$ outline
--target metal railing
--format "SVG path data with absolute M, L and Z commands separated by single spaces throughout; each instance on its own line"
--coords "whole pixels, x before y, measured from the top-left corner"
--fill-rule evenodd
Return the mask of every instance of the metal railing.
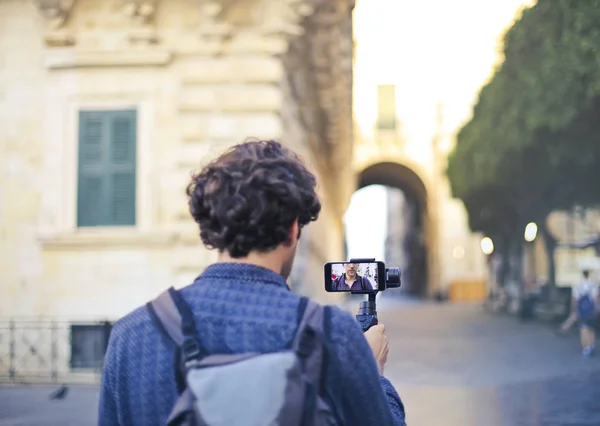
M 0 320 L 0 383 L 61 383 L 66 382 L 97 383 L 101 376 L 103 361 L 112 324 L 105 322 L 79 322 L 9 319 L 11 320 Z

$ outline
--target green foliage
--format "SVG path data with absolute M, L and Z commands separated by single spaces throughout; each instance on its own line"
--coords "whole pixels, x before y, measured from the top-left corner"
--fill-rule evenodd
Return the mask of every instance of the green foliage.
M 471 229 L 491 234 L 505 231 L 528 221 L 543 219 L 552 210 L 569 208 L 574 205 L 593 205 L 600 201 L 600 112 L 600 0 L 539 0 L 536 5 L 523 11 L 521 18 L 507 32 L 504 39 L 504 61 L 488 84 L 482 88 L 471 119 L 459 132 L 455 149 L 450 155 L 447 170 L 453 195 L 463 201 L 469 213 Z

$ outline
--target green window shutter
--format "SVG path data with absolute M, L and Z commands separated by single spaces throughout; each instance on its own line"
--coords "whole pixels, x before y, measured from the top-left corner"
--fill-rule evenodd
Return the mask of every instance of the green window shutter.
M 108 217 L 111 225 L 125 226 L 130 225 L 135 225 L 136 207 L 136 144 L 137 122 L 136 111 L 132 110 L 112 112 L 110 122 L 109 165 L 108 188 Z
M 103 212 L 106 201 L 107 188 L 106 188 L 103 152 L 105 143 L 107 126 L 107 117 L 103 112 L 80 111 L 79 116 L 79 144 L 78 167 L 78 180 L 77 225 L 81 227 L 102 225 L 104 220 Z
M 136 165 L 137 115 L 135 110 L 123 111 L 81 111 L 79 115 L 79 148 L 77 222 L 79 227 L 100 226 L 128 226 L 135 225 L 136 205 Z

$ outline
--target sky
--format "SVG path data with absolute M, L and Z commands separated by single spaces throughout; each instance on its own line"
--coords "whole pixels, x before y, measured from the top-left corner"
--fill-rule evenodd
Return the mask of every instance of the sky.
M 354 108 L 356 120 L 361 133 L 368 138 L 376 119 L 376 89 L 379 84 L 396 84 L 397 108 L 403 134 L 409 144 L 422 141 L 428 145 L 433 135 L 436 105 L 441 101 L 444 109 L 444 132 L 454 134 L 469 117 L 480 88 L 491 76 L 495 66 L 501 59 L 501 37 L 524 5 L 532 5 L 532 0 L 421 0 L 415 1 L 393 0 L 358 0 L 354 14 L 354 32 L 357 45 L 354 72 Z M 349 255 L 383 258 L 383 245 L 386 229 L 386 215 L 385 190 L 381 187 L 367 187 L 355 193 L 345 218 Z M 369 209 L 356 207 L 368 205 Z M 441 146 L 447 150 L 451 146 Z

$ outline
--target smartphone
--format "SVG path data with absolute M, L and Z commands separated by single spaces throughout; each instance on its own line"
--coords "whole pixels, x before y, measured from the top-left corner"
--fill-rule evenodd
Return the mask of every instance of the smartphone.
M 386 270 L 385 263 L 380 261 L 365 263 L 339 262 L 327 262 L 324 266 L 324 276 L 325 288 L 327 292 L 349 292 L 357 294 L 366 294 L 378 291 L 385 290 L 386 282 Z

